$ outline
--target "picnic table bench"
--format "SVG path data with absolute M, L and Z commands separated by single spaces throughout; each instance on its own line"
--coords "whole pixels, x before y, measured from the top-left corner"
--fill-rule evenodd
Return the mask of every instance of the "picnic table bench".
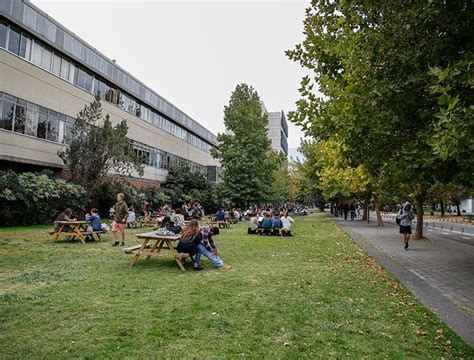
M 90 223 L 87 221 L 58 221 L 54 223 L 59 225 L 58 229 L 53 231 L 49 232 L 49 235 L 53 236 L 53 241 L 56 242 L 60 236 L 67 236 L 72 238 L 73 241 L 77 236 L 82 244 L 86 244 L 85 239 L 86 236 L 92 236 L 93 239 L 96 235 L 98 241 L 102 240 L 100 235 L 105 231 L 87 231 L 87 225 Z M 70 229 L 69 231 L 65 231 L 66 227 Z
M 189 257 L 194 261 L 194 259 L 192 255 L 185 253 L 178 253 L 173 244 L 173 242 L 178 241 L 181 237 L 180 235 L 172 236 L 166 236 L 158 234 L 154 231 L 135 235 L 142 240 L 142 245 L 138 245 L 133 247 L 124 249 L 124 253 L 133 255 L 133 256 L 129 264 L 129 268 L 133 267 L 141 255 L 146 255 L 146 262 L 153 256 L 167 256 L 175 259 L 179 267 L 183 272 L 185 269 L 183 263 L 185 259 Z M 167 253 L 161 251 L 167 249 Z
M 256 234 L 261 235 L 263 235 L 267 233 L 270 235 L 275 235 L 282 236 L 282 232 L 281 229 L 277 228 L 278 229 L 267 229 L 259 228 L 256 230 Z

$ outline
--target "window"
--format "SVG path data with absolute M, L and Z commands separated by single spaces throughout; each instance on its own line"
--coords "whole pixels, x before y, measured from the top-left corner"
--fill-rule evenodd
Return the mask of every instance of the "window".
M 68 81 L 72 83 L 76 82 L 75 81 L 76 73 L 76 68 L 74 64 L 70 63 L 69 70 L 69 77 Z
M 45 27 L 45 31 L 44 33 L 46 38 L 52 42 L 54 43 L 56 39 L 56 25 L 51 22 L 52 21 L 46 20 Z
M 36 23 L 35 30 L 39 33 L 43 35 L 45 34 L 45 25 L 46 21 L 45 17 L 40 14 L 37 14 L 36 17 Z
M 31 51 L 31 47 L 32 41 L 29 37 L 22 33 L 21 39 L 20 52 L 20 56 L 28 60 L 30 60 Z
M 35 29 L 36 25 L 36 11 L 35 11 L 31 8 L 28 6 L 25 7 L 24 17 L 24 21 L 26 25 L 32 29 Z
M 20 44 L 20 33 L 10 27 L 10 33 L 9 37 L 8 50 L 17 55 L 19 54 Z
M 85 73 L 85 85 L 84 89 L 89 92 L 92 92 L 92 76 L 89 74 Z
M 59 76 L 61 75 L 61 59 L 58 55 L 54 54 L 53 53 L 52 62 L 52 69 L 51 67 L 53 74 Z
M 39 138 L 46 139 L 47 130 L 48 114 L 48 110 L 42 107 L 39 107 L 38 120 L 37 133 L 37 137 Z
M 36 136 L 37 132 L 38 118 L 38 106 L 30 103 L 28 105 L 26 117 L 25 132 L 25 134 L 33 136 Z
M 64 143 L 69 143 L 72 137 L 72 132 L 74 125 L 74 119 L 70 117 L 66 117 L 65 127 L 63 141 L 64 139 Z
M 61 70 L 60 75 L 63 79 L 68 80 L 69 78 L 69 69 L 70 65 L 68 61 L 64 59 L 62 59 L 61 64 Z
M 65 122 L 65 118 L 64 115 L 60 116 L 58 125 L 58 140 L 56 140 L 60 143 L 64 143 Z M 63 119 L 60 118 L 62 117 Z
M 25 133 L 26 111 L 26 101 L 18 99 L 17 100 L 15 108 L 15 116 L 14 131 L 20 133 L 24 134 Z
M 50 71 L 51 70 L 52 54 L 50 50 L 46 48 L 43 49 L 43 54 L 41 67 L 48 71 Z
M 43 48 L 37 42 L 33 42 L 32 49 L 32 54 L 31 59 L 33 63 L 39 66 L 43 65 L 42 64 L 42 56 Z
M 82 69 L 78 68 L 76 78 L 74 84 L 82 88 L 85 88 L 85 73 Z
M 3 104 L 1 116 L 0 121 L 0 127 L 1 129 L 12 130 L 13 120 L 14 109 L 14 105 L 13 101 L 10 101 L 6 100 L 6 95 L 4 101 L 3 99 Z
M 58 140 L 58 126 L 59 128 L 58 121 L 58 113 L 54 111 L 50 110 L 49 110 L 47 126 L 47 134 L 46 139 L 52 141 L 57 142 Z
M 22 1 L 13 1 L 12 6 L 12 16 L 21 21 L 23 20 L 24 5 Z
M 7 30 L 8 30 L 6 25 L 5 23 L 0 21 L 0 47 L 2 48 L 6 48 Z
M 11 9 L 11 5 L 12 1 L 10 0 L 4 0 L 0 1 L 0 10 L 6 12 L 8 14 L 10 14 Z

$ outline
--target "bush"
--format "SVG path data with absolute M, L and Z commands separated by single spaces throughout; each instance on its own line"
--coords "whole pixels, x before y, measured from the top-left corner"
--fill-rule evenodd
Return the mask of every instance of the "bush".
M 66 182 L 60 179 L 55 179 L 45 173 L 32 173 L 30 172 L 18 174 L 10 170 L 8 171 L 0 171 L 0 208 L 2 215 L 0 218 L 0 225 L 6 226 L 39 224 L 52 223 L 55 217 L 63 210 L 68 207 L 75 211 L 83 211 L 86 198 L 86 192 L 83 187 Z

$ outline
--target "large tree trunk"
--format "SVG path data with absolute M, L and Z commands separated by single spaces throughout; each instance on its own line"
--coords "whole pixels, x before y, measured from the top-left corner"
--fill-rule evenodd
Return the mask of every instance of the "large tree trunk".
M 423 237 L 423 210 L 424 196 L 419 194 L 416 198 L 416 217 L 417 221 L 415 235 L 415 239 L 422 239 Z
M 377 220 L 377 225 L 381 227 L 385 227 L 384 226 L 383 220 L 380 213 L 380 199 L 374 192 L 373 197 L 375 205 L 375 209 Z
M 457 216 L 461 216 L 460 203 L 459 201 L 456 202 Z
M 440 203 L 441 217 L 445 217 L 445 206 L 443 201 L 441 199 Z

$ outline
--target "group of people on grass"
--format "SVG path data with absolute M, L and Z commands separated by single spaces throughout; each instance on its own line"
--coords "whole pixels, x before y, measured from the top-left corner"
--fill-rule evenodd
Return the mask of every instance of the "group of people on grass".
M 219 228 L 215 227 L 200 227 L 196 219 L 192 219 L 186 227 L 185 218 L 180 208 L 173 210 L 168 204 L 161 209 L 161 229 L 164 229 L 170 233 L 181 236 L 176 250 L 181 253 L 188 253 L 194 257 L 193 269 L 198 271 L 203 269 L 200 265 L 200 261 L 203 256 L 207 257 L 214 266 L 221 270 L 227 270 L 232 267 L 224 263 L 222 259 L 218 257 L 218 250 L 211 236 L 219 234 Z M 125 245 L 127 223 L 130 218 L 130 211 L 125 201 L 125 197 L 123 193 L 118 193 L 112 212 L 113 216 L 112 229 L 114 240 L 113 246 L 121 245 Z M 102 223 L 97 209 L 93 208 L 86 216 L 91 231 L 103 231 L 106 224 Z M 56 231 L 60 228 L 58 221 L 75 221 L 78 219 L 72 217 L 72 210 L 68 208 L 65 210 L 56 218 L 54 227 Z M 66 232 L 71 231 L 71 227 L 65 226 L 62 230 Z M 201 215 L 201 210 L 196 205 L 187 209 L 199 209 Z
M 225 208 L 221 208 L 214 214 L 213 219 L 217 221 L 230 221 L 234 223 L 241 221 L 243 216 L 242 211 L 238 208 L 227 209 Z
M 264 210 L 257 209 L 257 211 L 250 214 L 250 223 L 248 229 L 248 234 L 273 235 L 279 235 L 281 231 L 281 236 L 292 236 L 291 229 L 294 219 L 289 216 L 287 211 L 280 210 L 276 210 L 271 211 L 270 209 Z

